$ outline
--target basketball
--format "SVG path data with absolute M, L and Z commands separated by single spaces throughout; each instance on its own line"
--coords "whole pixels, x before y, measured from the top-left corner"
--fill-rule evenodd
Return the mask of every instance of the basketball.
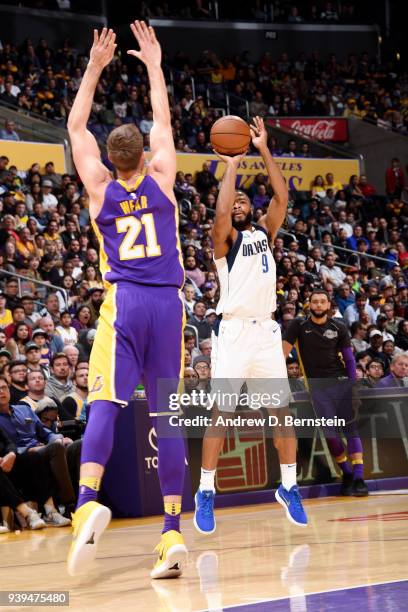
M 213 124 L 210 135 L 210 140 L 213 147 L 220 154 L 231 156 L 238 155 L 245 152 L 249 145 L 251 138 L 250 130 L 248 124 L 241 118 L 237 116 L 229 115 L 220 118 Z

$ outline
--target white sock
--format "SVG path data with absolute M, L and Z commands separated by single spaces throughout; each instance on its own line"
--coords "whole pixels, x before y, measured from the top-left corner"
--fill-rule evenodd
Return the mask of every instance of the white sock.
M 213 491 L 215 494 L 215 476 L 216 470 L 206 470 L 203 468 L 201 468 L 201 472 L 200 483 L 199 487 L 200 491 Z
M 283 487 L 288 491 L 295 485 L 297 484 L 296 475 L 296 463 L 291 464 L 280 464 L 281 475 L 282 483 Z

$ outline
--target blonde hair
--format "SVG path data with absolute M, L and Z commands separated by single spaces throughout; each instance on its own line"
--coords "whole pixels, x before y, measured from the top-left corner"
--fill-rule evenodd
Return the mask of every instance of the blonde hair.
M 138 128 L 133 124 L 126 124 L 114 129 L 110 134 L 107 141 L 108 154 L 110 159 L 116 168 L 120 171 L 129 171 L 138 169 L 141 156 L 143 152 L 143 138 Z

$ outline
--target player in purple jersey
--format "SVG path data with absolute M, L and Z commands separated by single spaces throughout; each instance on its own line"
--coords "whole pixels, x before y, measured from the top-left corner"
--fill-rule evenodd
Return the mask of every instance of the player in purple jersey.
M 68 572 L 81 575 L 95 557 L 98 539 L 108 524 L 111 516 L 110 510 L 96 501 L 105 466 L 112 450 L 115 421 L 122 406 L 126 405 L 142 377 L 146 387 L 150 413 L 158 435 L 158 472 L 164 501 L 165 517 L 161 541 L 157 547 L 158 560 L 151 574 L 153 578 L 180 576 L 187 552 L 180 530 L 180 514 L 185 465 L 184 441 L 180 433 L 162 435 L 168 427 L 168 404 L 158 397 L 158 379 L 177 380 L 183 375 L 183 335 L 184 311 L 180 293 L 184 278 L 178 233 L 177 205 L 173 193 L 176 169 L 176 156 L 173 140 L 167 91 L 161 65 L 161 49 L 153 30 L 143 22 L 136 21 L 130 25 L 141 51 L 128 51 L 146 65 L 150 83 L 154 123 L 150 133 L 151 158 L 147 174 L 143 176 L 144 160 L 142 135 L 134 125 L 127 124 L 112 130 L 107 142 L 108 155 L 119 177 L 115 181 L 101 161 L 99 148 L 87 125 L 97 84 L 103 70 L 113 58 L 116 46 L 114 31 L 104 28 L 100 34 L 95 30 L 90 59 L 69 117 L 68 126 L 75 165 L 89 195 L 91 220 L 100 243 L 100 266 L 107 290 L 91 355 L 89 378 L 91 409 L 82 449 L 79 499 L 73 519 L 74 537 L 68 558 Z

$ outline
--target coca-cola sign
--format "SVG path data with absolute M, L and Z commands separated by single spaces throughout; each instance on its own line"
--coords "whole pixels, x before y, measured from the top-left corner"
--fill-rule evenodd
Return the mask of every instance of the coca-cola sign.
M 334 142 L 346 142 L 348 139 L 348 126 L 347 119 L 343 118 L 299 118 L 295 117 L 289 118 L 274 118 L 268 120 L 269 125 L 283 129 L 294 133 L 303 136 L 316 140 Z

